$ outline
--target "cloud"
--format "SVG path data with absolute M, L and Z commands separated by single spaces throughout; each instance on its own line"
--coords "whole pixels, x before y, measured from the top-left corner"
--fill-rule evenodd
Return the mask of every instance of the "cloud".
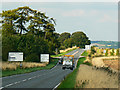
M 85 15 L 85 11 L 83 10 L 79 10 L 81 9 L 77 10 L 73 10 L 64 12 L 63 11 L 62 16 L 68 17 L 66 16 L 73 17 L 80 16 L 84 16 Z
M 97 21 L 101 23 L 108 22 L 113 22 L 117 23 L 118 21 L 118 20 L 109 15 L 105 14 L 104 14 L 102 18 Z

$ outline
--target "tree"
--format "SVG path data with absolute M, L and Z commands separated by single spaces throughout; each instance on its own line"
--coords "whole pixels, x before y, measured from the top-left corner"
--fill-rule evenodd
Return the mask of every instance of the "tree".
M 91 49 L 91 54 L 97 53 L 96 52 L 94 48 L 94 46 L 92 46 Z
M 61 34 L 59 38 L 60 42 L 62 43 L 67 39 L 71 37 L 71 34 L 67 32 L 65 32 Z
M 114 48 L 112 48 L 112 52 L 110 52 L 111 56 L 115 55 L 114 54 Z
M 81 48 L 85 48 L 85 45 L 90 45 L 91 43 L 89 39 L 88 38 L 85 33 L 81 32 L 74 32 L 71 37 L 74 41 L 74 45 L 76 45 L 76 46 Z
M 11 52 L 18 51 L 17 48 L 19 41 L 18 43 L 19 39 L 19 36 L 9 35 L 11 36 L 7 35 L 9 36 L 3 35 L 2 36 L 2 59 L 3 61 L 7 61 L 8 59 L 8 53 Z
M 5 11 L 4 11 L 0 14 L 2 18 L 2 22 L 1 20 L 2 25 L 3 41 L 3 46 L 2 48 L 4 52 L 3 51 L 3 55 L 4 59 L 2 60 L 7 60 L 8 56 L 8 52 L 13 51 L 17 52 L 18 51 L 23 52 L 24 54 L 24 60 L 27 61 L 34 61 L 38 62 L 39 60 L 39 55 L 42 53 L 50 53 L 50 54 L 54 53 L 55 49 L 60 47 L 60 42 L 58 41 L 59 35 L 58 33 L 54 33 L 55 29 L 55 27 L 54 27 L 56 24 L 54 19 L 52 18 L 47 17 L 44 13 L 37 11 L 25 6 L 26 7 L 20 7 L 16 9 Z M 31 58 L 32 56 L 36 58 Z M 36 60 L 31 60 L 31 59 L 35 59 Z
M 119 53 L 119 49 L 117 49 L 116 54 L 118 57 Z
M 67 38 L 69 39 L 66 39 L 63 43 L 66 48 L 74 46 L 73 45 L 73 39 L 71 38 Z
M 106 49 L 105 57 L 106 56 L 108 56 L 108 49 Z

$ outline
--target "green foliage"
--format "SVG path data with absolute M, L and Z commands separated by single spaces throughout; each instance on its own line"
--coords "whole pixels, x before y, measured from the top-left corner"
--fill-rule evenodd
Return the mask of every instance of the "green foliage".
M 19 39 L 19 37 L 17 36 L 12 36 L 14 35 L 10 36 L 6 36 L 2 35 L 2 59 L 3 61 L 7 61 L 8 59 L 8 52 L 18 51 L 17 48 L 18 43 Z
M 2 21 L 1 19 L 2 27 L 2 35 L 3 43 L 2 41 L 3 47 L 2 46 L 3 56 L 3 61 L 7 61 L 9 52 L 18 52 L 16 51 L 23 52 L 24 54 L 24 60 L 29 61 L 32 61 L 32 57 L 31 60 L 30 59 L 30 55 L 36 56 L 35 57 L 35 61 L 39 61 L 37 59 L 37 54 L 38 56 L 42 53 L 56 54 L 55 53 L 56 51 L 54 50 L 59 49 L 57 50 L 63 49 L 74 46 L 78 46 L 81 48 L 85 47 L 86 43 L 88 45 L 90 44 L 90 40 L 88 40 L 88 37 L 82 32 L 76 32 L 71 35 L 71 34 L 66 32 L 61 34 L 55 32 L 55 27 L 56 23 L 54 19 L 52 18 L 50 18 L 43 13 L 39 11 L 34 10 L 26 6 L 22 7 L 20 7 L 16 9 L 4 11 L 1 14 Z
M 61 34 L 60 35 L 59 39 L 62 44 L 66 39 L 70 38 L 71 34 L 67 32 L 65 32 Z
M 94 46 L 92 46 L 91 49 L 91 54 L 97 53 L 96 52 L 94 48 Z
M 105 57 L 106 56 L 108 56 L 108 49 L 106 49 Z
M 110 52 L 110 55 L 113 56 L 114 54 L 114 49 L 113 47 L 112 52 Z
M 60 49 L 61 50 L 63 50 L 67 48 L 65 46 L 61 46 Z
M 32 9 L 26 6 L 24 7 L 20 7 L 16 9 L 5 11 L 4 10 L 1 14 L 2 20 L 2 33 L 3 43 L 2 41 L 3 47 L 2 46 L 3 52 L 3 61 L 7 61 L 8 56 L 8 52 L 12 52 L 15 51 L 15 52 L 19 51 L 24 53 L 24 60 L 26 61 L 38 61 L 38 56 L 42 53 L 48 53 L 53 54 L 55 51 L 55 49 L 60 47 L 60 43 L 58 40 L 59 36 L 60 36 L 59 34 L 54 32 L 55 30 L 54 26 L 56 25 L 56 24 L 53 18 L 50 18 L 45 15 L 46 14 Z M 32 57 L 30 56 L 34 56 L 34 60 L 32 60 Z M 30 58 L 31 57 L 31 60 Z
M 119 49 L 117 49 L 116 54 L 118 57 L 119 53 Z
M 73 39 L 71 38 L 67 38 L 69 39 L 66 39 L 63 43 L 66 48 L 74 46 L 73 45 Z
M 85 33 L 81 32 L 74 32 L 71 37 L 73 39 L 74 43 L 74 45 L 75 45 L 81 48 L 85 48 L 85 45 L 90 45 L 91 41 L 90 43 L 90 39 L 89 41 L 88 38 Z
M 40 62 L 39 55 L 36 55 L 36 53 L 32 53 L 28 55 L 27 56 L 25 59 L 26 62 Z
M 88 52 L 86 51 L 85 51 L 80 55 L 83 56 L 88 56 Z

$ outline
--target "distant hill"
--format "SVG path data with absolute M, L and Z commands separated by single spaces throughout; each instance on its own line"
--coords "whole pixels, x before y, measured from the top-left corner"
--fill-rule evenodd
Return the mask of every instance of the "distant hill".
M 100 48 L 113 48 L 117 49 L 119 47 L 120 49 L 120 42 L 116 41 L 91 41 L 91 44 Z

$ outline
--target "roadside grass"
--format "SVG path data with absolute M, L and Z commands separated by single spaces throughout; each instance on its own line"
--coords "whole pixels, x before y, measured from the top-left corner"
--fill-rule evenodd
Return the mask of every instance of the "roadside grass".
M 24 68 L 18 68 L 15 70 L 2 70 L 2 77 L 13 75 L 20 74 L 28 73 L 31 72 L 44 69 L 50 69 L 56 65 L 59 59 L 51 59 L 51 63 L 46 65 L 45 67 L 38 67 L 28 68 L 22 69 Z
M 85 51 L 80 55 L 83 56 L 88 56 L 88 52 L 86 51 Z
M 51 55 L 51 57 L 59 57 L 64 55 L 76 49 L 78 48 L 76 48 L 71 50 L 70 50 L 66 52 L 61 53 L 56 55 Z
M 76 78 L 77 74 L 80 64 L 84 64 L 83 63 L 86 59 L 87 58 L 83 57 L 79 59 L 77 65 L 76 69 L 66 77 L 64 81 L 62 81 L 62 82 L 58 87 L 58 89 L 63 88 L 74 88 L 76 83 Z

